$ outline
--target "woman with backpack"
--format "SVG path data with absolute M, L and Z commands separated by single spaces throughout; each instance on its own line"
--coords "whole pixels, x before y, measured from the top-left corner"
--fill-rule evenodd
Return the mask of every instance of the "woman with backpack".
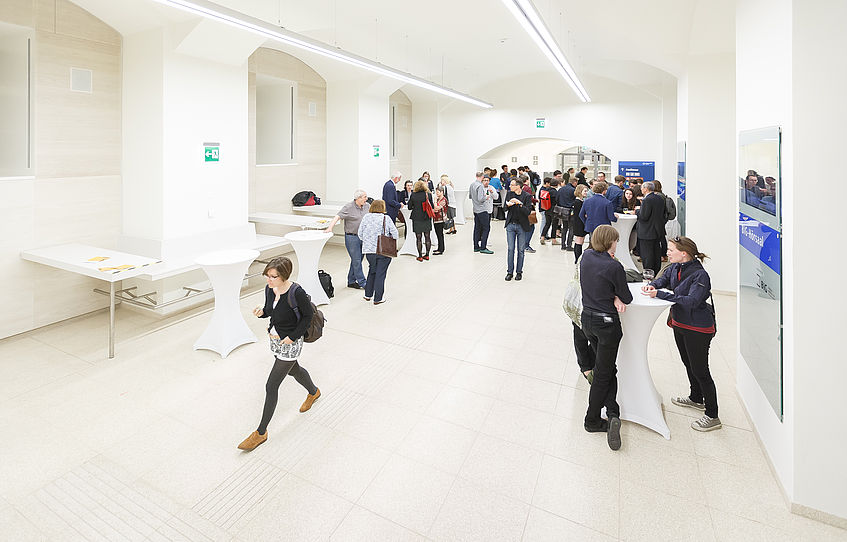
M 704 416 L 690 424 L 696 431 L 709 431 L 721 428 L 722 424 L 719 418 L 716 387 L 709 369 L 708 358 L 710 343 L 716 332 L 714 307 L 706 302 L 711 296 L 710 277 L 701 263 L 707 256 L 699 251 L 695 242 L 687 237 L 675 237 L 669 242 L 668 255 L 671 264 L 659 278 L 642 287 L 643 294 L 652 297 L 657 297 L 674 303 L 670 310 L 668 325 L 673 328 L 674 337 L 689 380 L 690 395 L 682 397 L 674 397 L 670 400 L 676 405 L 704 411 Z M 671 292 L 662 291 L 663 287 Z
M 290 259 L 284 256 L 273 258 L 266 266 L 262 274 L 267 277 L 267 285 L 265 289 L 265 305 L 254 307 L 253 314 L 259 318 L 270 318 L 270 323 L 268 328 L 271 350 L 276 358 L 266 384 L 266 396 L 261 420 L 258 428 L 239 444 L 238 449 L 251 451 L 268 439 L 267 427 L 274 413 L 278 400 L 278 390 L 285 376 L 290 375 L 307 390 L 308 396 L 300 408 L 300 412 L 308 411 L 321 394 L 320 390 L 314 385 L 308 372 L 298 364 L 297 360 L 302 350 L 305 335 L 314 314 L 310 298 L 303 288 L 289 280 L 293 267 Z M 291 303 L 293 299 L 299 314 L 299 318 Z M 294 288 L 292 297 L 289 291 Z

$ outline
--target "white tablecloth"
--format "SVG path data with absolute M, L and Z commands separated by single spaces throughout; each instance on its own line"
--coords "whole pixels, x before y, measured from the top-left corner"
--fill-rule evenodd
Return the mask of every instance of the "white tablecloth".
M 636 215 L 622 214 L 616 212 L 617 220 L 611 224 L 618 232 L 620 236 L 617 250 L 615 256 L 623 265 L 626 269 L 638 269 L 632 259 L 629 247 L 630 234 L 637 220 Z
M 323 289 L 318 278 L 319 261 L 322 250 L 328 239 L 332 237 L 332 234 L 313 230 L 304 230 L 287 233 L 284 237 L 292 242 L 298 261 L 298 273 L 295 281 L 311 296 L 312 302 L 316 305 L 330 304 L 329 298 Z

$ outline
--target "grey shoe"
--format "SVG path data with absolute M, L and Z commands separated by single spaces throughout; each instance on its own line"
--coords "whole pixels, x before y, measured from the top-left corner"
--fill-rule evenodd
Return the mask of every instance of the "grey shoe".
M 688 397 L 672 397 L 671 400 L 672 403 L 678 406 L 691 408 L 702 411 L 705 411 L 705 404 L 696 402 L 692 400 Z
M 525 252 L 534 253 L 536 253 L 536 250 L 531 247 L 527 247 L 525 250 Z
M 609 417 L 609 424 L 607 436 L 607 442 L 611 450 L 619 450 L 621 446 L 621 438 L 620 434 L 621 422 L 620 418 L 616 417 Z
M 706 415 L 703 416 L 703 417 L 691 423 L 691 427 L 697 431 L 706 432 L 719 429 L 723 426 L 719 418 L 712 418 Z

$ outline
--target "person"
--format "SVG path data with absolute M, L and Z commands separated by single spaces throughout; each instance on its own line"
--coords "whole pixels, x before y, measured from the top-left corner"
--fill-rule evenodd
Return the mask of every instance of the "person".
M 433 222 L 438 244 L 437 250 L 432 253 L 435 255 L 439 255 L 443 254 L 445 249 L 444 232 L 444 222 L 448 209 L 446 197 L 444 195 L 444 188 L 440 185 L 436 187 L 436 192 L 435 204 L 433 208 L 435 216 Z
M 539 206 L 545 218 L 540 237 L 540 242 L 543 246 L 548 239 L 552 239 L 552 245 L 558 244 L 557 234 L 558 222 L 554 213 L 554 208 L 556 204 L 556 192 L 558 188 L 559 179 L 552 179 L 546 176 L 539 191 Z M 547 203 L 548 209 L 543 209 L 546 199 Z
M 573 167 L 569 167 L 565 173 L 564 176 L 564 180 L 565 182 L 569 182 L 571 178 L 575 177 L 575 170 Z
M 521 185 L 514 177 L 510 182 L 509 191 L 506 196 L 505 201 L 507 212 L 505 228 L 507 237 L 507 273 L 505 277 L 505 281 L 511 281 L 513 277 L 517 280 L 522 280 L 523 263 L 526 244 L 525 238 L 530 231 L 529 215 L 532 209 L 531 195 L 524 192 Z M 515 267 L 515 252 L 517 252 L 517 263 Z
M 270 318 L 268 330 L 271 347 L 274 357 L 274 363 L 266 383 L 266 395 L 261 419 L 258 428 L 237 446 L 240 450 L 251 451 L 268 439 L 267 428 L 277 405 L 279 388 L 286 375 L 290 375 L 307 390 L 308 396 L 300 408 L 300 413 L 308 411 L 321 395 L 320 391 L 314 384 L 307 370 L 298 364 L 304 341 L 304 337 L 314 313 L 310 299 L 303 288 L 289 280 L 294 266 L 289 258 L 283 256 L 274 258 L 267 263 L 263 272 L 267 280 L 264 305 L 254 307 L 253 314 L 259 318 Z M 293 295 L 300 317 L 289 304 L 289 288 L 294 288 Z
M 691 391 L 687 397 L 674 397 L 670 400 L 678 406 L 687 407 L 704 412 L 704 416 L 690 424 L 692 428 L 699 431 L 710 431 L 722 428 L 718 413 L 718 404 L 716 387 L 709 369 L 708 357 L 710 344 L 716 333 L 714 307 L 706 302 L 711 296 L 710 276 L 701 264 L 707 256 L 699 251 L 695 242 L 687 237 L 676 237 L 671 239 L 668 248 L 668 256 L 671 264 L 662 275 L 642 288 L 643 294 L 672 302 L 668 324 L 673 330 L 675 341 L 688 376 Z
M 562 240 L 560 250 L 573 250 L 573 232 L 571 225 L 575 196 L 575 188 L 578 184 L 578 180 L 575 176 L 570 178 L 568 183 L 565 184 L 557 190 L 557 204 L 565 209 L 565 214 L 562 218 L 561 233 Z
M 587 183 L 586 175 L 588 170 L 588 166 L 583 166 L 582 168 L 581 166 L 579 173 L 576 174 L 577 182 L 579 184 L 583 184 L 587 186 L 588 186 L 588 181 Z
M 476 172 L 476 177 L 474 182 L 469 186 L 469 196 L 473 203 L 474 223 L 473 238 L 474 252 L 485 254 L 492 254 L 495 253 L 487 248 L 487 244 L 490 228 L 491 215 L 493 211 L 494 189 L 489 186 L 489 179 L 485 177 L 482 172 Z
M 496 174 L 495 170 L 491 169 L 490 174 L 490 180 L 489 185 L 495 189 L 498 193 L 503 187 L 501 180 Z
M 385 201 L 375 199 L 371 204 L 368 214 L 362 218 L 357 235 L 362 240 L 362 251 L 369 263 L 369 269 L 364 294 L 364 300 L 369 301 L 373 300 L 374 305 L 379 305 L 385 302 L 384 287 L 388 268 L 392 258 L 376 253 L 378 239 L 380 235 L 390 236 L 395 240 L 399 238 L 399 233 L 393 222 L 387 218 Z
M 455 193 L 454 186 L 448 175 L 441 175 L 441 184 L 445 190 L 445 195 L 448 205 L 448 218 L 455 218 L 457 215 L 458 204 Z M 446 233 L 451 234 L 457 234 L 454 221 L 454 226 Z
M 424 202 L 428 202 L 431 207 L 434 207 L 431 195 L 424 181 L 420 180 L 414 183 L 414 191 L 409 200 L 408 207 L 411 212 L 410 216 L 412 223 L 412 228 L 415 234 L 418 254 L 417 261 L 421 262 L 425 260 L 429 260 L 429 256 L 431 249 L 431 243 L 432 219 L 424 209 Z M 426 253 L 423 252 L 424 241 L 425 243 Z
M 402 175 L 398 170 L 390 180 L 386 182 L 383 188 L 383 200 L 387 209 L 386 214 L 391 218 L 392 222 L 396 221 L 402 204 L 399 199 L 397 193 L 397 184 L 401 181 Z
M 575 266 L 574 280 L 568 284 L 568 290 L 574 286 L 575 292 L 566 291 L 566 297 L 563 306 L 567 315 L 571 319 L 572 327 L 574 348 L 578 366 L 584 378 L 588 381 L 589 385 L 593 383 L 593 371 L 596 361 L 596 350 L 594 345 L 590 343 L 583 330 L 581 318 L 582 313 L 580 279 L 580 266 Z M 571 296 L 581 299 L 578 304 L 573 302 L 574 300 Z
M 339 220 L 344 220 L 345 246 L 351 261 L 348 271 L 347 280 L 347 287 L 357 289 L 364 288 L 366 281 L 362 266 L 363 256 L 361 242 L 358 236 L 358 229 L 360 221 L 368 212 L 370 205 L 367 201 L 367 193 L 363 190 L 359 189 L 354 192 L 353 201 L 346 204 L 342 207 L 324 231 L 332 234 L 332 229 Z
M 508 165 L 504 164 L 501 166 L 502 172 L 500 178 L 502 187 L 509 188 L 511 175 L 509 171 Z
M 530 197 L 532 208 L 532 210 L 535 210 L 536 199 L 533 194 L 533 190 L 531 186 L 529 176 L 523 173 L 518 176 L 518 179 L 522 187 L 523 192 L 527 193 Z M 527 233 L 525 242 L 526 244 L 524 252 L 535 253 L 536 251 L 530 244 L 535 231 L 535 223 L 530 223 L 530 229 Z
M 588 190 L 585 185 L 577 185 L 574 190 L 575 196 L 574 204 L 571 223 L 571 229 L 573 237 L 573 242 L 574 262 L 577 263 L 583 251 L 584 240 L 587 233 L 585 229 L 585 225 L 580 215 L 585 196 Z
M 637 212 L 637 220 L 636 224 L 639 248 L 639 254 L 642 259 L 644 269 L 652 269 L 657 277 L 661 266 L 659 247 L 659 238 L 665 235 L 664 223 L 665 209 L 664 200 L 658 195 L 654 193 L 654 183 L 645 181 L 642 185 L 643 198 L 640 208 Z
M 639 206 L 639 202 L 635 196 L 634 189 L 630 188 L 625 188 L 617 212 L 630 214 L 634 214 L 635 210 Z
M 430 192 L 434 192 L 434 185 L 432 180 L 431 180 L 429 172 L 426 171 L 425 170 L 419 180 L 423 181 L 427 186 Z
M 614 176 L 614 184 L 609 185 L 606 193 L 606 197 L 613 205 L 613 210 L 617 210 L 620 206 L 623 193 L 623 189 L 626 178 L 621 175 Z
M 412 180 L 407 180 L 404 184 L 404 189 L 398 192 L 398 198 L 402 205 L 408 205 L 408 200 L 412 193 L 414 184 Z
M 600 225 L 610 225 L 617 220 L 612 203 L 604 197 L 590 197 L 582 204 L 580 212 L 580 217 L 584 223 L 586 232 L 590 234 Z M 596 196 L 605 196 L 608 186 L 604 181 L 596 181 L 591 189 Z
M 668 202 L 672 200 L 662 191 L 662 183 L 658 180 L 654 180 L 653 182 L 656 194 L 658 194 L 662 199 L 665 206 L 665 211 L 663 215 L 663 228 L 666 233 L 667 231 L 667 224 L 670 220 L 668 212 L 669 206 L 673 204 Z M 667 235 L 661 235 L 659 238 L 659 244 L 660 262 L 668 262 L 668 257 L 667 252 L 668 248 Z
M 591 248 L 583 253 L 580 262 L 580 284 L 582 291 L 583 312 L 581 318 L 583 331 L 590 344 L 594 344 L 596 356 L 588 404 L 583 426 L 587 432 L 606 432 L 608 445 L 613 451 L 621 447 L 620 426 L 620 409 L 616 399 L 617 388 L 616 361 L 619 345 L 623 335 L 619 314 L 624 312 L 633 299 L 627 283 L 624 268 L 614 257 L 619 237 L 618 231 L 609 225 L 600 225 L 591 234 Z M 601 419 L 602 407 L 606 408 L 607 420 Z

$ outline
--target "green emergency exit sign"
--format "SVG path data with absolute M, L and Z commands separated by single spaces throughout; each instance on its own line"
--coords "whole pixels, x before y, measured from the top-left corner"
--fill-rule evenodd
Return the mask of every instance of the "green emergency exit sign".
M 204 154 L 205 162 L 219 162 L 219 146 L 204 146 Z
M 536 121 L 536 127 L 539 128 L 544 128 L 545 126 L 545 118 L 537 118 Z

